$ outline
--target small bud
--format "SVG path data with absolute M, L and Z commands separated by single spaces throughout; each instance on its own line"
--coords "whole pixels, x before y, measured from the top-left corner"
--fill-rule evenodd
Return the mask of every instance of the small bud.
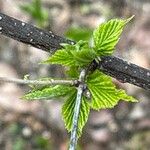
M 91 94 L 89 90 L 87 89 L 86 89 L 83 94 L 88 100 L 91 100 Z

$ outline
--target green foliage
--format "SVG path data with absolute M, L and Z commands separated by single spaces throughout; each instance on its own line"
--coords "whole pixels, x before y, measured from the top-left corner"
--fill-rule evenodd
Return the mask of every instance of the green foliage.
M 72 90 L 72 87 L 61 85 L 55 85 L 57 86 L 53 86 L 45 87 L 41 89 L 35 90 L 35 89 L 29 93 L 24 96 L 23 99 L 30 100 L 42 100 L 42 99 L 44 100 L 54 98 L 58 97 L 57 98 L 61 96 L 65 96 L 68 92 Z
M 93 32 L 92 29 L 88 28 L 83 27 L 85 28 L 77 27 L 73 27 L 69 28 L 65 34 L 67 38 L 68 37 L 70 39 L 72 39 L 76 41 L 80 41 L 81 39 L 87 41 L 91 38 L 92 32 Z
M 79 76 L 79 69 L 80 68 L 76 67 L 72 66 L 74 67 L 70 67 L 66 70 L 66 74 L 69 79 L 69 77 L 72 78 L 78 78 Z
M 97 53 L 97 54 L 101 56 L 102 55 L 108 55 L 112 54 L 115 47 L 119 40 L 119 38 L 122 32 L 124 27 L 133 17 L 130 18 L 126 20 L 117 19 L 113 19 L 107 22 L 108 23 L 103 23 L 95 30 L 93 34 L 94 42 L 94 46 L 95 50 Z
M 78 42 L 74 45 L 64 44 L 63 45 L 64 48 L 60 50 L 56 51 L 54 55 L 48 58 L 49 59 L 44 62 L 44 63 L 59 64 L 71 67 L 75 67 L 75 66 L 79 67 L 80 65 L 80 67 L 88 65 L 88 64 L 93 61 L 96 56 L 96 55 L 95 51 L 91 48 L 89 48 L 88 44 L 89 43 L 84 41 L 80 41 Z
M 51 144 L 49 139 L 42 137 L 44 136 L 39 135 L 37 136 L 33 139 L 36 146 L 37 148 L 38 146 L 38 150 L 50 150 L 51 148 Z
M 80 41 L 75 44 L 76 45 L 62 44 L 63 48 L 57 51 L 56 51 L 54 55 L 48 58 L 49 59 L 45 61 L 45 63 L 54 64 L 60 64 L 65 66 L 74 67 L 84 67 L 88 65 L 95 59 L 98 57 L 105 55 L 109 55 L 112 54 L 113 51 L 115 46 L 119 40 L 119 37 L 123 30 L 123 28 L 132 18 L 132 17 L 126 20 L 121 20 L 113 19 L 109 21 L 106 23 L 101 24 L 94 32 L 93 35 L 94 43 L 94 47 L 90 47 L 87 41 Z
M 39 27 L 45 27 L 47 25 L 48 21 L 48 11 L 46 11 L 46 10 L 42 8 L 41 0 L 31 0 L 33 1 L 29 4 L 22 5 L 21 4 L 20 9 L 30 15 L 36 22 Z
M 25 142 L 22 138 L 18 138 L 14 143 L 12 147 L 12 150 L 20 150 L 25 148 Z
M 88 76 L 90 77 L 87 78 L 87 84 L 90 91 L 92 95 L 91 104 L 91 108 L 93 109 L 100 110 L 98 109 L 110 108 L 114 107 L 118 102 L 118 101 L 122 99 L 123 100 L 127 101 L 136 102 L 136 100 L 132 97 L 127 95 L 124 90 L 120 90 L 116 89 L 116 88 L 112 82 L 111 78 L 108 76 L 97 70 L 92 74 Z
M 62 109 L 62 113 L 63 119 L 65 123 L 65 126 L 69 132 L 72 130 L 72 126 L 74 111 L 76 99 L 76 92 L 75 90 L 73 91 L 72 92 L 69 97 L 65 102 Z M 90 110 L 90 106 L 88 102 L 84 96 L 82 98 L 80 110 L 78 122 L 78 137 L 80 137 L 82 132 L 82 129 L 85 124 L 87 121 Z
M 54 55 L 51 56 L 45 61 L 42 63 L 53 64 L 60 64 L 64 66 L 68 67 L 68 71 L 65 72 L 69 76 L 68 78 L 74 79 L 78 80 L 79 76 L 79 71 L 83 68 L 88 67 L 90 63 L 94 60 L 100 59 L 104 55 L 111 55 L 116 45 L 119 40 L 119 37 L 123 30 L 123 28 L 132 18 L 132 17 L 126 20 L 117 19 L 113 19 L 107 22 L 102 24 L 95 30 L 93 34 L 94 46 L 90 47 L 87 41 L 79 41 L 74 45 L 62 44 L 62 49 L 56 51 Z M 110 77 L 97 70 L 87 74 L 85 83 L 87 87 L 91 94 L 91 98 L 90 102 L 86 99 L 83 93 L 81 104 L 78 123 L 78 137 L 82 134 L 82 129 L 87 121 L 90 110 L 91 109 L 99 110 L 100 109 L 112 108 L 121 100 L 132 102 L 137 102 L 133 97 L 127 95 L 124 90 L 120 90 L 115 87 Z M 36 89 L 32 91 L 24 96 L 25 99 L 48 99 L 63 96 L 67 97 L 62 108 L 62 114 L 64 122 L 66 127 L 69 132 L 72 131 L 74 110 L 76 101 L 76 97 L 77 91 L 75 87 L 61 85 L 57 86 L 51 86 L 36 90 Z

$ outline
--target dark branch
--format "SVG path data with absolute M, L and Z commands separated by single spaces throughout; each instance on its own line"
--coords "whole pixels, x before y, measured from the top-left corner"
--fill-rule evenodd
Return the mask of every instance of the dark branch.
M 60 43 L 64 43 L 75 44 L 75 42 L 56 35 L 51 32 L 48 32 L 28 24 L 20 21 L 8 16 L 1 13 L 0 14 L 0 33 L 6 36 L 22 42 L 28 44 L 29 44 L 35 47 L 46 51 L 52 53 L 56 51 L 60 46 L 61 48 Z M 102 58 L 102 59 L 99 63 L 93 62 L 93 66 L 91 67 L 98 68 L 105 73 L 123 82 L 127 82 L 143 88 L 149 90 L 150 90 L 150 70 L 149 70 L 127 62 L 123 60 L 113 56 L 107 56 Z
M 112 56 L 106 56 L 108 57 L 103 57 L 101 62 L 99 62 L 98 67 L 101 70 L 105 73 L 113 77 L 114 77 L 124 83 L 126 83 L 127 82 L 143 88 L 149 90 L 150 90 L 150 70 L 140 67 L 134 64 L 128 62 L 116 57 Z
M 63 38 L 52 33 L 51 31 L 49 32 L 43 30 L 26 23 L 13 18 L 1 13 L 0 14 L 0 33 L 15 40 L 22 42 L 26 44 L 29 44 L 35 47 L 46 51 L 52 53 L 59 48 L 60 48 L 60 43 L 65 43 L 74 44 L 74 42 L 70 40 Z

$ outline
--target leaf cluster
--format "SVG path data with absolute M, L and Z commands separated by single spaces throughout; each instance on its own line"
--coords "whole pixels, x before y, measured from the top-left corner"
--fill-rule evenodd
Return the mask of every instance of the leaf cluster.
M 98 28 L 94 30 L 93 35 L 93 41 L 94 45 L 92 46 L 86 41 L 80 41 L 75 44 L 76 45 L 62 44 L 63 48 L 56 51 L 54 55 L 51 56 L 45 61 L 42 63 L 55 64 L 60 64 L 64 66 L 68 67 L 68 71 L 65 72 L 70 78 L 74 79 L 78 79 L 80 69 L 85 68 L 90 65 L 93 60 L 101 57 L 102 56 L 111 55 L 113 52 L 125 25 L 132 19 L 132 17 L 126 20 L 120 19 L 113 19 L 105 23 L 102 23 Z M 81 106 L 79 115 L 78 126 L 78 136 L 80 136 L 82 132 L 82 129 L 87 121 L 90 110 L 91 109 L 97 110 L 109 108 L 113 108 L 121 100 L 133 102 L 137 102 L 133 97 L 126 94 L 124 90 L 117 89 L 113 83 L 112 84 L 112 79 L 108 76 L 97 70 L 92 73 L 87 74 L 85 81 L 87 88 L 91 94 L 91 101 L 88 100 L 84 94 L 82 97 Z M 40 89 L 36 89 L 32 91 L 24 96 L 25 99 L 49 99 L 61 97 L 65 97 L 65 101 L 62 108 L 62 114 L 64 122 L 66 127 L 69 132 L 72 130 L 72 126 L 76 97 L 77 92 L 76 88 L 72 86 L 62 85 L 58 85 L 54 86 L 45 87 Z

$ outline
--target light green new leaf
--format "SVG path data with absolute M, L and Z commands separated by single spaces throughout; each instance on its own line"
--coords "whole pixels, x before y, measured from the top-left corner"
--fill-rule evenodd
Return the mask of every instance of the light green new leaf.
M 73 92 L 69 94 L 71 95 L 69 97 L 65 102 L 62 108 L 62 113 L 63 119 L 65 123 L 65 126 L 69 132 L 72 130 L 72 126 L 73 120 L 74 111 L 76 99 L 76 91 Z M 78 137 L 80 137 L 82 132 L 82 129 L 87 121 L 90 110 L 90 106 L 88 102 L 84 96 L 82 99 L 82 100 L 81 104 L 79 117 L 78 122 L 78 129 L 77 134 L 78 132 Z
M 88 87 L 92 95 L 91 104 L 91 108 L 98 110 L 101 109 L 107 108 L 111 108 L 115 106 L 118 102 L 119 100 L 123 100 L 127 101 L 136 102 L 136 101 L 132 96 L 128 96 L 125 92 L 124 90 L 120 90 L 116 89 L 116 88 L 112 82 L 111 78 L 100 72 L 100 71 L 97 70 L 87 78 L 87 81 Z
M 95 57 L 96 59 L 96 54 L 94 50 L 89 48 L 87 48 L 83 49 L 85 48 L 81 49 L 80 51 L 74 51 L 72 52 L 73 58 L 74 58 L 76 62 L 76 66 L 85 66 L 91 63 L 94 59 Z
M 58 50 L 55 52 L 56 53 L 51 56 L 45 61 L 42 63 L 55 64 L 59 64 L 67 66 L 75 66 L 76 62 L 73 58 L 73 55 L 68 51 L 70 50 L 63 49 L 59 50 Z
M 79 68 L 77 67 L 69 67 L 68 69 L 67 67 L 66 73 L 67 77 L 71 78 L 71 79 L 75 78 L 76 80 L 79 76 Z
M 44 63 L 59 64 L 71 67 L 74 66 L 72 67 L 79 66 L 85 66 L 89 64 L 96 56 L 96 54 L 94 50 L 89 48 L 88 43 L 84 41 L 80 41 L 74 45 L 62 44 L 62 45 L 64 48 L 55 52 L 55 54 L 48 58 L 49 59 L 44 62 Z
M 99 56 L 106 55 L 110 55 L 112 54 L 115 47 L 119 40 L 119 38 L 122 32 L 124 27 L 133 17 L 132 15 L 132 17 L 126 20 L 120 19 L 113 19 L 105 23 L 103 23 L 95 30 L 93 34 L 95 50 Z
M 53 98 L 67 95 L 67 94 L 73 90 L 73 87 L 62 85 L 55 85 L 57 86 L 52 86 L 46 87 L 42 89 L 34 90 L 24 96 L 23 99 L 30 100 L 40 100 L 49 99 Z

